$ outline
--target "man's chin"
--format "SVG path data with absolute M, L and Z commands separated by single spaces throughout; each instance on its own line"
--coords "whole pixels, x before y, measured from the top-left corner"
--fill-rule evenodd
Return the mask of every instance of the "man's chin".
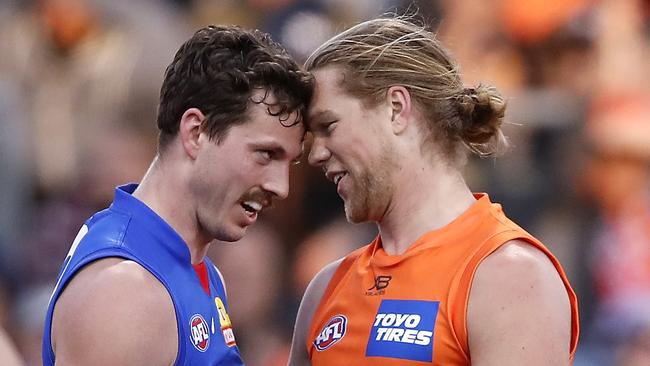
M 224 242 L 235 242 L 241 240 L 244 236 L 247 230 L 247 226 L 243 227 L 238 227 L 235 229 L 219 231 L 214 237 L 217 240 Z
M 356 224 L 363 223 L 368 221 L 368 211 L 359 208 L 349 207 L 347 203 L 345 206 L 345 212 L 346 218 L 349 223 Z

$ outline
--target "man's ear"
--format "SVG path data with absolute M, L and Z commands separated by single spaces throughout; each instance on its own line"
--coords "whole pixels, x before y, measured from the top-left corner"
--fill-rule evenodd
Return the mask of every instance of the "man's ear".
M 396 85 L 389 88 L 386 96 L 388 104 L 390 108 L 391 118 L 391 125 L 393 133 L 397 135 L 401 134 L 406 128 L 411 121 L 412 113 L 412 100 L 409 91 L 404 86 Z
M 198 156 L 198 152 L 200 147 L 199 138 L 201 131 L 201 126 L 205 118 L 204 114 L 197 108 L 190 108 L 184 112 L 181 118 L 179 128 L 179 136 L 184 150 L 189 157 L 194 160 Z

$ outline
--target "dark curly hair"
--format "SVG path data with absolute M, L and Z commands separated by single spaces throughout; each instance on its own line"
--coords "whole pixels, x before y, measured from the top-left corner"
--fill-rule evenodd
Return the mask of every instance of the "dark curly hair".
M 247 110 L 250 103 L 263 103 L 268 106 L 267 112 L 277 117 L 284 126 L 290 126 L 301 123 L 313 92 L 313 77 L 299 67 L 282 46 L 274 42 L 268 34 L 257 30 L 248 30 L 235 26 L 209 26 L 199 30 L 180 47 L 172 62 L 167 68 L 161 89 L 157 120 L 159 131 L 159 152 L 178 134 L 180 118 L 188 108 L 198 108 L 206 117 L 202 129 L 207 132 L 210 138 L 220 140 L 231 126 L 244 123 L 247 119 Z M 258 100 L 251 100 L 252 92 L 257 88 L 265 90 L 265 98 Z M 267 97 L 270 91 L 277 99 L 272 105 Z M 297 112 L 291 120 L 292 112 Z

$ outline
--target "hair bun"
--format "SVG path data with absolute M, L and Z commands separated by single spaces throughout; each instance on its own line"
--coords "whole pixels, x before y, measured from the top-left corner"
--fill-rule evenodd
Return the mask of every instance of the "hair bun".
M 496 88 L 489 86 L 479 85 L 474 88 L 464 88 L 459 94 L 457 98 L 462 125 L 460 129 L 459 134 L 464 143 L 473 151 L 482 156 L 488 156 L 497 154 L 506 144 L 505 138 L 501 130 L 501 127 L 505 113 L 506 104 L 503 98 Z

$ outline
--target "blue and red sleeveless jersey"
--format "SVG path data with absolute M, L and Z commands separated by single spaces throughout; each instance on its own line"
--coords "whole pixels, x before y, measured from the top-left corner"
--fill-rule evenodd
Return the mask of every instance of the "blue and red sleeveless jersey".
M 178 347 L 175 365 L 243 365 L 235 340 L 227 310 L 225 291 L 220 275 L 208 258 L 204 259 L 208 280 L 207 286 L 203 285 L 192 264 L 189 250 L 185 242 L 168 224 L 146 205 L 131 195 L 138 184 L 117 187 L 114 200 L 110 207 L 93 215 L 83 226 L 75 239 L 62 267 L 47 310 L 43 339 L 42 357 L 44 366 L 54 365 L 55 357 L 51 342 L 51 330 L 54 305 L 65 287 L 77 272 L 90 262 L 109 257 L 119 257 L 134 261 L 146 269 L 165 286 L 172 299 L 176 314 L 178 334 Z

